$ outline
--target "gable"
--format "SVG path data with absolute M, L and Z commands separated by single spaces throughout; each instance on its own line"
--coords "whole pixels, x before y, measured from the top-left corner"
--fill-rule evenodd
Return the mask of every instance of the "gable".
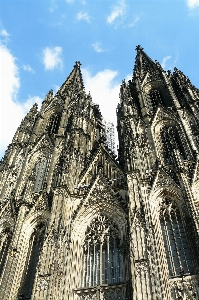
M 98 174 L 103 174 L 104 177 L 109 184 L 113 184 L 117 181 L 124 177 L 124 173 L 123 172 L 120 168 L 115 159 L 105 148 L 102 144 L 100 148 L 94 157 L 92 159 L 85 170 L 83 172 L 80 177 L 79 186 L 82 186 L 90 184 Z

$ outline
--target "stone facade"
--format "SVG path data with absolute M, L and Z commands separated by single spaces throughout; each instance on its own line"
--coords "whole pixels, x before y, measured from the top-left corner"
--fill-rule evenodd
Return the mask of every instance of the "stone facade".
M 173 73 L 164 71 L 158 62 L 153 62 L 138 45 L 132 80 L 127 83 L 123 80 L 120 91 L 120 103 L 117 108 L 119 145 L 118 158 L 109 147 L 106 138 L 106 131 L 99 107 L 92 102 L 91 95 L 85 93 L 79 62 L 76 63 L 71 73 L 55 95 L 50 91 L 43 102 L 39 112 L 35 104 L 17 130 L 12 142 L 9 146 L 1 163 L 0 176 L 1 181 L 0 218 L 0 300 L 28 299 L 37 300 L 48 299 L 55 300 L 111 299 L 118 300 L 199 299 L 199 145 L 199 91 L 180 70 L 175 69 Z

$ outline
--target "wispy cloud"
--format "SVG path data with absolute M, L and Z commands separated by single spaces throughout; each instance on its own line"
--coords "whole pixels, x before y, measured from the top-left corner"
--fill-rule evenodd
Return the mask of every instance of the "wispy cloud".
M 125 29 L 126 27 L 130 28 L 134 27 L 136 24 L 140 19 L 141 18 L 137 16 L 133 21 L 133 22 L 123 26 Z
M 46 70 L 55 70 L 53 69 L 57 68 L 61 69 L 63 66 L 63 61 L 61 56 L 62 54 L 62 48 L 57 46 L 57 47 L 52 48 L 46 47 L 43 51 L 42 61 L 44 65 Z
M 191 9 L 196 7 L 199 6 L 199 0 L 187 0 L 187 4 L 190 9 L 191 7 Z
M 8 42 L 10 35 L 7 31 L 6 29 L 2 29 L 1 31 L 0 29 L 0 36 L 4 39 L 2 41 L 6 43 L 7 42 Z
M 56 0 L 51 0 L 50 7 L 49 6 L 49 10 L 52 14 L 57 8 L 57 5 L 55 1 Z
M 113 24 L 116 19 L 120 17 L 124 17 L 126 10 L 126 5 L 124 0 L 120 0 L 122 1 L 119 1 L 117 5 L 113 7 L 113 8 L 110 14 L 107 18 L 107 23 L 111 25 Z
M 2 100 L 1 102 L 0 121 L 0 159 L 5 151 L 7 146 L 12 140 L 17 128 L 20 124 L 25 115 L 34 103 L 37 102 L 41 105 L 42 99 L 37 96 L 29 96 L 27 100 L 23 103 L 19 103 L 18 99 L 18 94 L 20 87 L 20 82 L 19 71 L 18 67 L 16 63 L 16 59 L 10 51 L 5 45 L 0 45 L 1 68 L 0 77 L 1 84 L 0 87 L 0 96 Z M 12 122 L 9 121 L 12 120 Z
M 74 0 L 66 0 L 66 2 L 70 4 L 74 3 Z
M 170 56 L 165 56 L 162 61 L 161 65 L 163 69 L 165 69 L 167 61 L 172 57 Z
M 90 23 L 91 19 L 91 16 L 86 12 L 80 12 L 76 15 L 76 19 L 79 21 L 82 21 L 83 20 L 89 23 Z
M 104 52 L 105 50 L 101 48 L 100 43 L 98 42 L 96 42 L 92 44 L 93 49 L 98 53 Z
M 31 73 L 31 74 L 35 74 L 34 68 L 33 70 L 28 64 L 24 65 L 23 66 L 23 70 Z

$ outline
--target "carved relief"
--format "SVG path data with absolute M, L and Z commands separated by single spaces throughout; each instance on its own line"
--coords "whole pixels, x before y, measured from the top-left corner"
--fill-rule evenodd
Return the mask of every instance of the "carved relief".
M 44 291 L 48 289 L 49 284 L 50 280 L 49 275 L 45 275 L 41 276 L 41 274 L 38 278 L 37 282 L 36 291 L 39 292 L 43 290 L 44 290 Z
M 170 281 L 170 285 L 172 296 L 175 298 L 173 299 L 192 300 L 197 300 L 199 296 L 199 283 L 197 279 L 186 279 L 181 278 L 183 279 L 178 279 Z
M 144 259 L 140 260 L 135 261 L 136 276 L 137 275 L 141 275 L 142 272 L 146 273 L 149 272 L 149 268 L 148 261 Z

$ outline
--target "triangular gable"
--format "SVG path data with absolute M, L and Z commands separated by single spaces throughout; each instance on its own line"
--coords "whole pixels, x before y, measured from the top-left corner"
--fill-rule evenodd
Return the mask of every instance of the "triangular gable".
M 120 202 L 120 198 L 117 192 L 114 192 L 110 185 L 108 183 L 106 178 L 104 178 L 102 174 L 99 174 L 95 180 L 90 188 L 88 193 L 84 199 L 81 202 L 72 216 L 72 220 L 79 223 L 78 230 L 78 235 L 82 236 L 81 235 L 81 231 L 84 232 L 85 230 L 85 226 L 88 221 L 88 219 L 92 218 L 97 214 L 103 213 L 115 219 L 115 220 L 120 226 L 126 226 L 126 220 L 127 214 L 122 206 L 122 203 Z
M 48 151 L 47 152 L 51 151 L 54 147 L 53 143 L 52 142 L 52 141 L 48 135 L 45 134 L 37 141 L 29 154 L 30 158 L 31 157 L 36 153 L 39 151 L 41 151 L 41 153 L 42 153 L 44 149 Z
M 98 151 L 89 164 L 86 170 L 82 175 L 80 179 L 79 185 L 83 185 L 86 180 L 86 178 L 92 176 L 92 170 L 94 166 L 99 167 L 99 170 L 101 166 L 102 168 L 101 162 L 102 160 L 107 162 L 109 165 L 109 167 L 116 171 L 122 176 L 124 175 L 122 171 L 119 167 L 117 163 L 111 156 L 109 152 L 102 146 L 101 146 Z

